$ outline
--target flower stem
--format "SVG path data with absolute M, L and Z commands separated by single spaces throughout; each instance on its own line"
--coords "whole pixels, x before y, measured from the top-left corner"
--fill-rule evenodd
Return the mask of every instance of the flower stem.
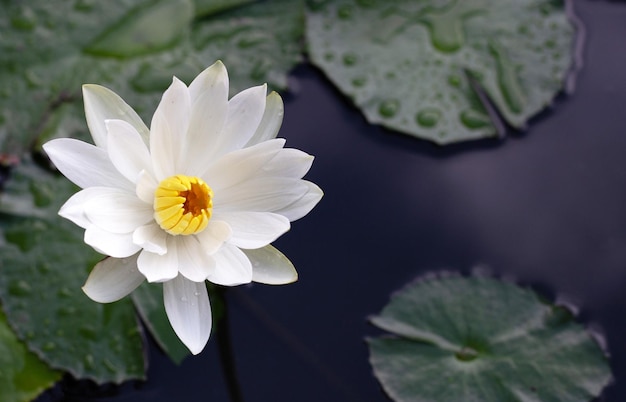
M 244 402 L 243 396 L 236 371 L 228 314 L 228 309 L 225 295 L 226 289 L 221 287 L 216 287 L 216 293 L 222 305 L 222 310 L 216 330 L 216 339 L 219 351 L 220 361 L 225 379 L 230 398 L 232 402 Z

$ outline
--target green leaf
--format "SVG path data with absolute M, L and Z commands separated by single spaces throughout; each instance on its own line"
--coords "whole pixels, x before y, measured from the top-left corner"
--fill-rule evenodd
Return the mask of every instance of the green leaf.
M 147 7 L 143 5 L 131 11 L 128 15 L 102 34 L 85 48 L 86 52 L 99 56 L 124 57 L 130 57 L 148 54 L 167 49 L 181 39 L 192 19 L 193 13 L 193 3 L 190 1 L 154 2 Z
M 311 60 L 324 71 L 340 90 L 350 97 L 370 122 L 442 144 L 497 135 L 498 117 L 488 112 L 479 94 L 484 91 L 507 123 L 518 128 L 524 127 L 527 120 L 547 106 L 562 88 L 573 58 L 574 26 L 567 18 L 563 0 L 449 0 L 445 1 L 405 0 L 390 2 L 383 0 L 348 0 L 318 1 L 312 3 L 307 15 L 307 36 Z
M 81 229 L 57 216 L 56 211 L 75 189 L 65 178 L 55 176 L 27 163 L 16 168 L 0 199 L 0 273 L 0 298 L 8 320 L 20 339 L 24 339 L 29 348 L 51 367 L 69 372 L 77 378 L 89 378 L 101 383 L 144 378 L 144 362 L 142 337 L 130 298 L 104 305 L 91 301 L 81 290 L 89 272 L 98 260 L 103 258 L 83 243 Z
M 137 2 L 127 0 L 52 2 L 45 0 L 7 3 L 0 14 L 0 78 L 0 153 L 19 155 L 25 150 L 52 137 L 61 136 L 88 139 L 81 99 L 81 84 L 94 83 L 110 87 L 138 112 L 145 122 L 149 122 L 163 92 L 171 82 L 173 74 L 188 83 L 204 69 L 220 58 L 225 62 L 230 73 L 231 95 L 247 87 L 267 82 L 270 89 L 286 88 L 286 73 L 301 60 L 304 12 L 302 1 L 274 0 L 258 4 L 245 0 L 196 1 L 199 9 L 195 10 L 192 0 L 145 0 Z
M 370 359 L 375 374 L 391 398 L 397 401 L 433 401 L 437 400 L 494 402 L 509 401 L 576 402 L 589 400 L 598 395 L 611 379 L 611 373 L 602 349 L 565 308 L 545 304 L 531 291 L 512 284 L 488 278 L 451 276 L 443 278 L 429 278 L 414 283 L 395 294 L 380 315 L 372 318 L 372 323 L 394 334 L 369 339 Z
M 0 309 L 0 400 L 7 402 L 23 402 L 30 401 L 61 378 L 61 373 L 53 370 L 47 366 L 32 353 L 28 351 L 25 345 L 18 340 L 8 325 L 4 314 Z
M 231 93 L 240 91 L 246 88 L 267 82 L 270 90 L 278 90 L 287 88 L 287 72 L 302 61 L 302 41 L 304 34 L 304 5 L 302 0 L 271 0 L 240 7 L 228 12 L 219 14 L 212 18 L 203 19 L 194 25 L 192 35 L 194 46 L 200 58 L 212 60 L 221 59 L 227 67 L 231 81 Z
M 179 364 L 190 354 L 189 350 L 184 346 L 175 333 L 172 328 L 167 317 L 164 306 L 162 285 L 145 282 L 132 293 L 132 299 L 138 312 L 159 346 L 170 358 L 174 363 Z
M 195 13 L 198 18 L 204 16 L 218 13 L 239 6 L 257 1 L 258 0 L 195 0 Z

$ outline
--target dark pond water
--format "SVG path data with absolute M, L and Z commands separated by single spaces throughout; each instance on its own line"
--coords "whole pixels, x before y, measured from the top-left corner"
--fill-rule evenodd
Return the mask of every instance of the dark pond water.
M 229 295 L 231 324 L 236 362 L 246 402 L 387 401 L 371 372 L 364 336 L 378 333 L 367 323 L 366 316 L 379 312 L 393 292 L 418 275 L 442 269 L 470 272 L 476 266 L 515 280 L 546 295 L 578 306 L 580 320 L 603 336 L 611 355 L 611 365 L 617 381 L 606 389 L 601 401 L 618 402 L 626 400 L 626 135 L 626 3 L 579 0 L 573 4 L 586 29 L 584 65 L 577 78 L 575 94 L 558 98 L 555 107 L 532 121 L 526 133 L 512 133 L 503 141 L 488 141 L 442 148 L 368 125 L 359 112 L 349 105 L 317 70 L 307 66 L 297 68 L 292 75 L 294 94 L 286 97 L 286 118 L 281 132 L 288 144 L 317 156 L 308 178 L 321 186 L 326 194 L 320 205 L 275 244 L 293 260 L 301 275 L 298 284 L 280 287 L 256 285 L 234 289 Z M 154 347 L 150 348 L 148 381 L 102 388 L 67 381 L 46 396 L 44 400 L 103 401 L 229 401 L 219 365 L 216 343 L 213 338 L 204 352 L 176 367 Z

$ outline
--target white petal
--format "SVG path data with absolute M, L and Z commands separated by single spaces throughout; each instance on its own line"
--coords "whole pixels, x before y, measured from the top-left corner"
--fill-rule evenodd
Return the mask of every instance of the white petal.
M 261 121 L 255 133 L 245 146 L 247 147 L 275 138 L 282 124 L 284 113 L 284 107 L 282 99 L 278 93 L 272 92 L 267 97 L 265 110 Z
M 178 263 L 177 248 L 170 236 L 168 236 L 167 245 L 167 251 L 165 254 L 161 255 L 144 250 L 140 254 L 138 260 L 138 270 L 146 277 L 149 282 L 163 282 L 174 278 L 178 273 Z
M 231 188 L 219 190 L 214 189 L 215 193 L 213 200 L 215 213 L 226 211 L 247 211 L 270 212 L 280 211 L 303 198 L 310 188 L 304 180 L 288 178 L 263 177 L 256 179 L 252 179 Z
M 238 248 L 229 244 L 224 244 L 219 251 L 212 255 L 216 263 L 215 269 L 207 278 L 210 282 L 221 285 L 228 286 L 233 286 L 251 282 L 253 273 L 251 263 L 247 256 Z
M 105 150 L 84 142 L 78 140 L 66 138 L 61 138 L 52 140 L 43 145 L 43 148 L 59 171 L 75 184 L 82 188 L 95 186 L 112 187 L 131 189 L 133 188 L 132 184 L 120 174 L 111 162 Z
M 274 139 L 251 147 L 238 150 L 229 153 L 221 157 L 209 166 L 208 170 L 202 175 L 204 179 L 213 189 L 218 191 L 224 188 L 228 188 L 233 186 L 252 177 L 256 177 L 259 173 L 282 149 L 285 143 L 285 139 Z
M 109 257 L 98 263 L 91 272 L 85 284 L 82 289 L 92 300 L 102 303 L 108 303 L 117 301 L 129 294 L 143 282 L 146 278 L 137 270 L 137 254 L 130 257 L 120 259 Z
M 101 187 L 90 187 L 73 194 L 63 205 L 59 211 L 59 215 L 71 221 L 82 228 L 86 228 L 91 224 L 84 212 L 84 205 L 93 195 L 98 193 Z
M 207 158 L 207 154 L 213 149 L 225 122 L 228 108 L 228 76 L 224 66 L 221 62 L 217 62 L 210 67 L 203 71 L 192 83 L 189 88 L 191 99 L 191 118 L 185 141 L 186 146 L 184 151 L 186 159 L 181 169 L 181 173 L 197 176 L 202 174 L 213 158 Z
M 99 187 L 83 205 L 85 214 L 90 222 L 98 226 L 102 229 L 114 233 L 127 233 L 132 232 L 137 228 L 153 220 L 153 211 L 152 206 L 145 203 L 136 197 L 136 195 L 123 190 L 113 188 Z
M 139 133 L 135 129 L 132 125 L 122 120 L 108 120 L 105 122 L 108 134 L 107 141 L 108 154 L 111 161 L 120 173 L 130 181 L 136 183 L 139 173 L 143 170 L 151 171 L 151 160 L 149 152 Z
M 134 243 L 150 253 L 155 253 L 159 255 L 164 255 L 167 251 L 167 246 L 166 242 L 168 234 L 155 223 L 149 223 L 149 224 L 139 227 L 133 232 L 133 236 L 132 238 Z
M 266 85 L 249 88 L 236 95 L 229 101 L 227 114 L 225 123 L 219 138 L 209 157 L 215 159 L 231 151 L 242 148 L 253 136 L 261 121 L 265 109 L 266 97 Z
M 82 88 L 86 118 L 89 129 L 96 145 L 104 149 L 107 145 L 107 133 L 105 123 L 106 119 L 118 119 L 123 120 L 131 124 L 140 135 L 145 143 L 148 144 L 149 130 L 134 110 L 116 94 L 112 91 L 102 86 L 91 84 L 85 84 Z
M 263 247 L 276 240 L 279 236 L 288 231 L 290 227 L 289 220 L 283 216 L 274 213 L 241 211 L 239 212 L 224 212 L 214 218 L 226 221 L 232 229 L 233 233 L 229 243 L 242 248 L 251 249 Z
M 153 206 L 154 201 L 156 188 L 159 186 L 156 180 L 151 174 L 146 171 L 141 171 L 137 179 L 135 192 L 138 198 L 143 201 Z
M 215 262 L 203 249 L 196 237 L 192 236 L 177 236 L 175 239 L 177 243 L 178 258 L 179 264 L 179 272 L 188 279 L 195 282 L 204 282 L 209 274 L 215 269 Z
M 84 241 L 98 252 L 102 254 L 117 258 L 125 258 L 137 253 L 141 248 L 132 242 L 132 233 L 118 234 L 105 231 L 97 226 L 95 225 L 91 225 L 86 228 L 84 236 Z
M 272 210 L 272 212 L 277 213 L 286 217 L 292 222 L 305 216 L 317 205 L 323 196 L 323 192 L 316 184 L 302 180 L 300 181 L 308 187 L 308 191 L 299 199 L 291 204 L 276 210 Z
M 226 68 L 220 59 L 199 74 L 191 83 L 188 88 L 192 102 L 195 102 L 205 91 L 216 90 L 221 91 L 221 89 L 217 89 L 217 87 L 225 87 L 228 93 L 229 81 L 228 74 Z
M 274 158 L 265 165 L 260 173 L 258 174 L 266 176 L 297 178 L 302 178 L 309 170 L 313 162 L 314 157 L 306 153 L 292 148 L 282 149 L 282 150 L 276 154 Z
M 205 283 L 189 281 L 181 275 L 163 284 L 164 298 L 164 304 L 167 315 L 171 325 L 177 335 L 180 339 L 188 348 L 195 355 L 201 352 L 209 339 L 212 323 L 211 309 Z
M 214 253 L 227 241 L 232 237 L 232 230 L 228 223 L 214 219 L 211 219 L 205 230 L 195 235 L 206 254 L 210 255 Z
M 251 261 L 253 270 L 252 277 L 252 281 L 273 285 L 280 285 L 294 282 L 298 279 L 298 275 L 296 269 L 286 256 L 272 246 L 269 245 L 259 249 L 249 250 L 242 250 Z
M 174 76 L 171 86 L 165 92 L 152 118 L 150 134 L 150 151 L 155 175 L 157 180 L 162 180 L 170 176 L 180 173 L 182 154 L 185 135 L 188 129 L 191 109 L 190 98 L 188 87 Z

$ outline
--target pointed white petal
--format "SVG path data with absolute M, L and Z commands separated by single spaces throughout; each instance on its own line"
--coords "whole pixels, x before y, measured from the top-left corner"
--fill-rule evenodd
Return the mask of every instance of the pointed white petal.
M 316 184 L 303 180 L 300 181 L 309 188 L 303 196 L 293 203 L 279 209 L 273 210 L 272 212 L 285 216 L 288 220 L 292 222 L 305 216 L 317 205 L 323 196 L 323 192 Z
M 133 188 L 132 184 L 120 174 L 111 162 L 105 150 L 84 142 L 78 140 L 66 138 L 61 138 L 52 140 L 43 145 L 43 148 L 59 171 L 75 184 L 82 188 L 96 186 L 124 188 L 129 189 Z
M 215 262 L 203 249 L 196 237 L 192 236 L 177 236 L 175 239 L 177 243 L 178 258 L 179 264 L 179 272 L 188 279 L 195 282 L 204 282 L 209 274 L 215 269 Z
M 167 251 L 167 246 L 166 242 L 167 238 L 167 233 L 159 227 L 159 225 L 153 222 L 143 226 L 138 227 L 133 233 L 133 237 L 132 238 L 134 243 L 150 253 L 154 253 L 160 255 L 164 255 Z
M 219 216 L 216 214 L 215 218 L 226 221 L 232 229 L 233 233 L 229 243 L 242 248 L 251 249 L 263 247 L 277 239 L 282 234 L 289 230 L 290 226 L 289 220 L 284 216 L 272 213 L 264 212 L 258 212 L 240 211 L 238 212 L 220 212 Z
M 91 84 L 85 84 L 82 88 L 85 112 L 88 126 L 96 145 L 104 149 L 107 145 L 107 133 L 105 123 L 106 119 L 121 119 L 131 124 L 140 135 L 145 143 L 148 144 L 149 130 L 134 110 L 116 94 L 112 91 L 102 86 Z
M 285 143 L 285 139 L 275 139 L 247 148 L 241 149 L 228 153 L 212 163 L 202 177 L 214 190 L 218 191 L 224 188 L 228 188 L 257 175 L 282 149 Z
M 247 256 L 238 248 L 229 244 L 224 244 L 219 251 L 212 255 L 216 263 L 215 269 L 207 278 L 210 282 L 221 285 L 228 286 L 233 286 L 248 283 L 252 281 L 253 272 L 251 263 Z
M 137 180 L 139 173 L 143 170 L 151 171 L 151 160 L 149 152 L 139 133 L 135 129 L 132 125 L 122 120 L 107 120 L 105 122 L 108 134 L 107 141 L 107 149 L 110 160 L 121 174 L 134 184 Z
M 266 177 L 261 177 L 241 183 L 231 188 L 219 190 L 214 189 L 215 193 L 213 200 L 215 213 L 220 213 L 223 211 L 247 211 L 270 212 L 279 211 L 297 202 L 309 191 L 309 187 L 305 181 L 299 179 Z
M 272 285 L 280 285 L 294 282 L 298 279 L 298 275 L 296 269 L 286 256 L 272 246 L 269 245 L 259 249 L 249 250 L 242 250 L 251 261 L 253 270 L 252 277 L 252 281 Z
M 222 91 L 222 89 L 218 89 L 218 87 L 225 87 L 228 93 L 229 81 L 228 74 L 226 68 L 220 59 L 199 74 L 191 83 L 188 88 L 192 102 L 195 102 L 201 95 L 203 93 L 207 91 Z
M 145 203 L 137 198 L 135 194 L 127 191 L 113 188 L 103 187 L 98 187 L 92 192 L 91 197 L 83 204 L 84 212 L 89 221 L 106 231 L 114 233 L 127 233 L 132 232 L 137 228 L 153 220 L 153 211 L 152 206 Z
M 178 337 L 188 348 L 195 355 L 201 352 L 209 339 L 212 325 L 212 317 L 208 294 L 204 282 L 194 282 L 187 279 L 180 275 L 177 277 L 163 284 L 164 298 L 164 304 L 167 315 L 171 325 Z
M 282 124 L 284 113 L 284 107 L 282 99 L 279 94 L 275 92 L 271 92 L 267 97 L 265 110 L 261 121 L 255 133 L 245 146 L 248 147 L 276 137 Z
M 189 90 L 181 81 L 174 77 L 171 85 L 165 92 L 152 118 L 150 134 L 150 151 L 155 175 L 157 180 L 162 180 L 170 176 L 180 173 L 181 162 L 184 140 L 189 124 L 191 108 Z
M 108 232 L 95 225 L 91 225 L 86 228 L 84 236 L 84 241 L 98 252 L 102 254 L 117 258 L 126 258 L 138 252 L 141 248 L 132 242 L 132 233 L 119 234 Z
M 71 221 L 82 228 L 87 228 L 91 223 L 85 214 L 84 205 L 87 201 L 100 191 L 101 187 L 90 187 L 73 194 L 63 205 L 59 211 L 59 215 Z
M 153 206 L 154 201 L 155 193 L 158 184 L 156 180 L 151 174 L 144 170 L 140 172 L 137 179 L 135 192 L 138 198 L 143 201 Z
M 201 232 L 195 235 L 206 254 L 210 255 L 214 253 L 227 241 L 232 237 L 232 231 L 230 225 L 224 221 L 220 221 L 215 219 L 211 219 L 207 227 Z
M 297 178 L 302 178 L 309 170 L 313 162 L 314 157 L 306 153 L 292 148 L 282 149 L 274 158 L 265 165 L 259 174 L 266 176 Z
M 117 301 L 129 294 L 143 282 L 146 278 L 137 270 L 137 254 L 126 258 L 120 259 L 109 257 L 98 263 L 91 272 L 85 284 L 82 289 L 92 300 L 102 303 L 108 303 Z
M 176 243 L 175 245 L 170 236 L 168 237 L 167 246 L 167 251 L 165 254 L 161 255 L 144 250 L 140 254 L 138 260 L 138 269 L 146 278 L 150 282 L 163 282 L 174 278 L 178 273 L 178 260 Z
M 222 130 L 228 110 L 228 78 L 225 67 L 221 62 L 217 62 L 200 74 L 192 83 L 189 88 L 191 99 L 191 118 L 185 141 L 185 160 L 181 167 L 182 173 L 195 176 L 201 175 L 212 162 L 212 158 L 206 157 L 216 146 L 216 142 Z
M 226 120 L 219 138 L 210 156 L 215 159 L 231 151 L 242 148 L 250 139 L 254 134 L 262 118 L 265 109 L 266 97 L 266 85 L 246 89 L 233 97 L 229 102 Z

